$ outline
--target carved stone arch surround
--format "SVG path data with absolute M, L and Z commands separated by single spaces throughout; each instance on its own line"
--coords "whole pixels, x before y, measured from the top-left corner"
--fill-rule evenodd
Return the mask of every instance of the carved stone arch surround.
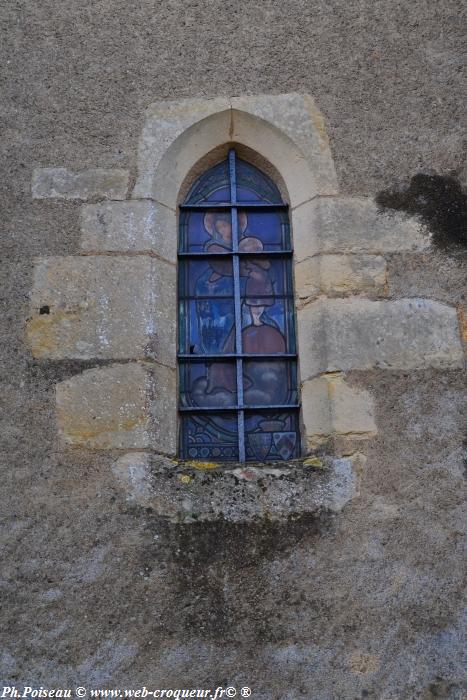
M 316 254 L 318 250 L 315 228 L 310 226 L 306 208 L 318 196 L 329 196 L 337 193 L 337 179 L 322 116 L 309 96 L 291 94 L 274 96 L 260 96 L 203 100 L 198 99 L 155 103 L 148 109 L 138 152 L 138 175 L 132 197 L 151 199 L 164 209 L 164 218 L 172 245 L 170 259 L 176 261 L 178 221 L 177 206 L 188 185 L 199 174 L 226 155 L 230 146 L 235 145 L 239 153 L 271 175 L 283 191 L 285 199 L 289 202 L 295 264 Z
M 309 95 L 289 94 L 155 102 L 148 108 L 138 149 L 137 176 L 133 191 L 127 195 L 129 176 L 125 171 L 99 169 L 75 172 L 62 168 L 40 168 L 33 172 L 32 197 L 89 200 L 81 206 L 81 244 L 77 255 L 36 259 L 27 336 L 34 356 L 40 359 L 108 360 L 111 364 L 85 371 L 57 385 L 57 413 L 60 443 L 80 448 L 157 453 L 173 457 L 176 453 L 177 398 L 176 381 L 176 266 L 178 198 L 201 167 L 205 169 L 210 158 L 219 160 L 231 144 L 270 167 L 289 200 L 294 252 L 298 342 L 305 446 L 308 451 L 336 435 L 367 439 L 377 432 L 370 392 L 352 387 L 345 380 L 346 371 L 376 368 L 399 369 L 460 366 L 462 354 L 456 309 L 431 299 L 388 299 L 386 253 L 425 250 L 430 243 L 415 219 L 380 215 L 370 197 L 339 196 L 336 174 L 322 115 Z M 317 508 L 328 502 L 343 504 L 357 492 L 352 465 L 335 464 L 337 482 L 310 497 Z M 115 474 L 133 493 L 129 474 L 140 475 L 139 495 L 145 491 L 146 468 L 129 456 L 121 457 Z M 280 492 L 275 507 L 268 503 L 269 512 L 285 513 Z M 307 509 L 304 492 L 299 490 L 303 502 L 295 509 Z M 218 510 L 225 515 L 226 502 Z

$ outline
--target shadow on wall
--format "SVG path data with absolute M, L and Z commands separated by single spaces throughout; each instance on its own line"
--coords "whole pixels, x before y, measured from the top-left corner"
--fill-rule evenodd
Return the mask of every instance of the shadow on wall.
M 237 524 L 219 521 L 209 523 L 169 524 L 150 519 L 147 526 L 151 541 L 156 541 L 141 551 L 139 565 L 149 576 L 152 569 L 164 566 L 171 583 L 170 590 L 171 604 L 167 605 L 167 628 L 174 628 L 173 611 L 177 611 L 177 622 L 188 636 L 197 637 L 201 630 L 204 641 L 213 640 L 223 642 L 233 635 L 243 635 L 243 642 L 247 636 L 257 642 L 277 641 L 281 636 L 281 608 L 276 600 L 280 598 L 283 607 L 293 607 L 303 601 L 299 591 L 289 591 L 290 585 L 282 587 L 288 560 L 292 550 L 303 546 L 308 550 L 313 547 L 314 539 L 332 531 L 332 521 L 328 514 L 317 516 L 305 516 L 282 523 L 266 521 L 244 524 Z M 169 556 L 161 563 L 162 542 L 169 543 L 167 550 Z
M 380 192 L 375 199 L 376 203 L 383 209 L 392 209 L 405 212 L 411 215 L 418 215 L 422 222 L 433 235 L 432 243 L 441 248 L 454 247 L 467 247 L 467 196 L 463 191 L 459 181 L 452 175 L 439 175 L 432 173 L 419 173 L 411 178 L 410 184 L 405 183 Z

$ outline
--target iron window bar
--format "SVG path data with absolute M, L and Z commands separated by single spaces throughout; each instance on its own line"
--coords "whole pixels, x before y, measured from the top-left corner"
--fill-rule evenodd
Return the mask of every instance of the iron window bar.
M 252 411 L 261 413 L 266 411 L 268 412 L 282 410 L 297 410 L 300 408 L 299 404 L 287 404 L 265 405 L 234 404 L 230 406 L 212 407 L 186 406 L 180 406 L 178 411 L 189 413 L 215 413 L 219 412 L 228 413 L 243 412 Z
M 251 252 L 239 250 L 238 211 L 249 210 L 289 211 L 289 204 L 281 202 L 276 203 L 245 201 L 237 201 L 236 162 L 236 150 L 230 149 L 228 157 L 230 188 L 230 202 L 215 202 L 185 203 L 180 205 L 180 211 L 197 211 L 222 210 L 231 213 L 232 249 L 224 252 L 192 251 L 178 250 L 178 257 L 183 259 L 198 258 L 228 258 L 232 260 L 234 291 L 235 345 L 237 352 L 221 354 L 200 354 L 178 353 L 178 359 L 198 362 L 234 360 L 236 367 L 236 387 L 237 403 L 231 406 L 212 407 L 179 405 L 179 413 L 205 414 L 237 413 L 238 449 L 239 462 L 246 462 L 245 435 L 245 413 L 279 411 L 297 411 L 300 407 L 299 403 L 289 404 L 245 405 L 243 387 L 243 362 L 251 360 L 259 361 L 268 360 L 276 361 L 297 359 L 297 353 L 280 353 L 266 354 L 244 353 L 242 346 L 242 298 L 240 280 L 240 258 L 290 258 L 293 254 L 292 248 L 270 251 L 261 251 Z M 195 301 L 203 297 L 194 296 L 179 297 L 180 301 Z M 271 297 L 293 300 L 293 294 L 275 295 Z M 223 297 L 213 295 L 205 298 L 214 299 Z
M 296 359 L 298 354 L 294 353 L 279 353 L 261 354 L 243 353 L 209 354 L 195 354 L 179 353 L 177 359 L 186 360 L 202 361 L 207 360 L 222 360 L 226 359 L 229 360 L 236 359 L 259 360 L 269 360 Z
M 265 258 L 274 257 L 285 258 L 293 256 L 293 250 L 277 251 L 279 250 L 270 251 L 252 252 L 239 250 L 236 254 L 240 257 L 253 258 Z M 182 258 L 200 257 L 205 258 L 227 258 L 232 257 L 233 250 L 228 250 L 225 252 L 214 252 L 192 251 L 179 251 L 178 256 Z
M 185 211 L 196 210 L 212 210 L 212 209 L 229 211 L 232 206 L 232 202 L 206 202 L 204 203 L 195 203 L 191 204 L 187 203 L 180 205 L 180 209 Z M 246 209 L 251 210 L 256 209 L 269 210 L 270 209 L 288 211 L 289 205 L 285 203 L 280 203 L 250 202 L 236 202 L 235 205 L 238 209 L 242 210 Z
M 233 295 L 201 295 L 195 296 L 183 295 L 179 295 L 179 301 L 192 301 L 215 300 L 225 300 L 223 301 L 233 300 Z M 262 294 L 260 298 L 263 299 L 273 299 L 286 300 L 293 301 L 293 294 L 282 294 L 270 295 Z M 247 295 L 241 295 L 244 297 Z

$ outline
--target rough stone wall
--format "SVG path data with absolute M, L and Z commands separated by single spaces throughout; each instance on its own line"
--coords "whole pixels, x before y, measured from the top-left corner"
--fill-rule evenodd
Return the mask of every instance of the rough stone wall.
M 6 684 L 102 687 L 251 685 L 255 698 L 462 698 L 462 588 L 460 556 L 464 524 L 462 516 L 462 373 L 455 369 L 360 369 L 347 372 L 344 380 L 360 394 L 371 390 L 378 433 L 366 446 L 359 468 L 358 494 L 337 514 L 309 515 L 290 522 L 210 522 L 173 525 L 157 517 L 155 509 L 127 499 L 115 478 L 116 467 L 112 455 L 59 450 L 55 418 L 55 384 L 106 361 L 32 359 L 25 337 L 34 256 L 66 256 L 79 251 L 79 203 L 31 199 L 31 179 L 34 168 L 62 165 L 78 172 L 86 168 L 130 169 L 130 186 L 136 175 L 136 147 L 145 108 L 153 99 L 249 93 L 301 91 L 312 94 L 325 116 L 342 193 L 369 196 L 426 168 L 462 175 L 460 118 L 461 3 L 432 4 L 419 1 L 395 6 L 385 3 L 342 4 L 291 2 L 243 3 L 60 3 L 6 3 L 2 8 L 2 52 L 4 137 L 2 141 L 2 368 L 2 538 L 4 545 L 1 671 Z M 460 253 L 431 250 L 390 254 L 387 259 L 387 298 L 424 297 L 457 307 L 463 299 L 465 274 Z M 362 449 L 360 441 L 342 446 L 337 438 L 327 449 L 339 459 Z M 101 180 L 118 200 L 121 184 Z M 198 475 L 209 489 L 217 479 L 214 473 Z

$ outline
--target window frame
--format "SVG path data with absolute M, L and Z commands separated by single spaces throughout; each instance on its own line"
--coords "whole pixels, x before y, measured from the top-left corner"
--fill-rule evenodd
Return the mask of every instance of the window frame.
M 215 353 L 193 354 L 180 351 L 180 321 L 178 325 L 177 354 L 177 365 L 180 372 L 180 365 L 185 362 L 197 362 L 235 360 L 237 401 L 235 405 L 221 407 L 185 406 L 180 403 L 181 395 L 178 391 L 178 414 L 227 413 L 236 414 L 238 422 L 238 462 L 246 463 L 245 432 L 245 412 L 267 412 L 284 410 L 299 413 L 301 406 L 299 399 L 298 374 L 297 329 L 295 315 L 295 297 L 293 287 L 293 248 L 290 234 L 288 238 L 288 247 L 277 251 L 266 250 L 251 252 L 239 250 L 238 211 L 285 211 L 290 227 L 289 205 L 283 201 L 275 203 L 248 201 L 237 201 L 237 176 L 236 169 L 237 155 L 235 149 L 231 148 L 228 152 L 228 161 L 230 201 L 193 203 L 184 202 L 179 205 L 180 214 L 192 211 L 208 211 L 215 210 L 230 213 L 232 236 L 232 249 L 225 252 L 191 251 L 181 250 L 181 224 L 178 228 L 178 264 L 185 264 L 190 260 L 226 259 L 232 261 L 235 341 L 235 353 Z M 242 338 L 242 299 L 240 281 L 240 262 L 242 258 L 278 258 L 290 261 L 288 283 L 293 291 L 287 297 L 291 299 L 293 315 L 294 345 L 295 352 L 261 353 L 247 353 L 243 351 Z M 296 403 L 263 405 L 249 405 L 244 403 L 243 361 L 278 360 L 295 361 L 295 378 L 297 399 Z M 300 419 L 296 424 L 298 452 L 301 453 Z M 180 294 L 181 278 L 179 269 L 178 280 L 177 309 L 181 300 L 186 298 Z M 179 454 L 184 449 L 179 438 Z

